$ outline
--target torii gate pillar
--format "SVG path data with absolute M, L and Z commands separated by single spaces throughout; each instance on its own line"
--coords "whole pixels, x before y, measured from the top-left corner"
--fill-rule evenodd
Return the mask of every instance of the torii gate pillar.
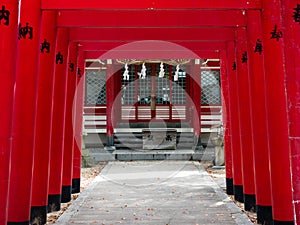
M 251 99 L 252 128 L 253 144 L 253 153 L 255 177 L 256 203 L 256 207 L 258 223 L 263 224 L 272 224 L 272 208 L 271 195 L 270 180 L 269 163 L 265 163 L 269 161 L 268 152 L 267 120 L 266 109 L 265 81 L 264 76 L 264 64 L 262 35 L 261 22 L 261 11 L 247 11 L 248 22 L 247 26 L 248 64 L 249 75 L 248 75 Z
M 37 82 L 39 59 L 39 51 L 41 16 L 41 1 L 27 0 L 22 0 L 20 17 L 17 65 L 14 103 L 13 118 L 13 128 L 12 139 L 10 185 L 8 211 L 8 224 L 25 223 L 29 223 L 30 215 L 30 208 L 33 166 L 35 118 L 36 112 L 37 86 Z
M 116 149 L 114 145 L 114 117 L 113 104 L 115 99 L 114 82 L 114 77 L 115 79 L 114 72 L 113 63 L 111 59 L 107 60 L 106 81 L 106 131 L 106 143 L 105 150 L 110 151 L 112 151 Z
M 286 81 L 287 99 L 288 103 L 289 123 L 289 132 L 290 158 L 292 176 L 293 198 L 294 210 L 295 216 L 294 216 L 296 224 L 300 224 L 300 152 L 299 153 L 300 145 L 300 113 L 299 109 L 300 95 L 300 78 L 299 80 L 300 74 L 300 28 L 299 30 L 300 22 L 300 6 L 299 1 L 295 0 L 284 0 L 286 1 L 281 1 L 283 13 L 284 28 L 283 31 L 284 35 L 283 35 L 285 47 L 285 61 Z
M 274 225 L 281 224 L 294 224 L 294 215 L 292 203 L 292 194 L 289 146 L 288 137 L 288 125 L 287 104 L 285 88 L 284 54 L 282 22 L 281 7 L 281 0 L 265 0 L 261 2 L 263 6 L 262 16 L 264 48 L 265 66 L 266 107 L 267 113 L 269 148 L 269 157 L 271 180 L 271 190 Z
M 1 6 L 10 15 L 0 22 L 0 47 L 1 51 L 0 58 L 1 78 L 0 87 L 1 92 L 0 99 L 0 104 L 1 108 L 6 110 L 0 110 L 0 147 L 1 151 L 0 164 L 1 165 L 0 176 L 1 183 L 0 188 L 0 225 L 6 225 L 7 219 L 8 190 L 9 185 L 11 148 L 11 136 L 12 124 L 13 104 L 14 86 L 16 71 L 17 51 L 18 17 L 18 0 L 3 0 Z
M 238 28 L 237 31 L 237 47 L 236 51 L 237 57 L 236 61 L 237 65 L 237 84 L 239 107 L 240 129 L 240 136 L 242 156 L 242 162 L 243 184 L 244 202 L 244 206 L 245 210 L 250 211 L 256 211 L 255 187 L 254 182 L 253 158 L 252 129 L 251 123 L 252 119 L 250 111 L 250 98 L 248 78 L 248 58 L 247 47 L 246 32 L 245 28 Z
M 234 196 L 236 201 L 242 202 L 244 201 L 243 194 L 243 182 L 241 153 L 240 142 L 239 107 L 238 100 L 238 96 L 236 88 L 237 84 L 236 62 L 235 53 L 235 42 L 227 42 L 227 68 L 228 74 L 229 96 L 229 105 L 231 106 L 229 110 L 230 123 L 231 133 L 230 131 L 231 137 L 232 161 L 233 176 L 234 192 Z
M 73 110 L 75 110 L 74 103 L 76 103 L 75 98 L 75 93 L 77 84 L 76 80 L 77 72 L 77 60 L 78 42 L 70 42 L 69 45 L 68 61 L 67 80 L 67 96 L 66 100 L 65 121 L 65 126 L 64 145 L 63 166 L 62 189 L 62 197 L 61 201 L 64 203 L 71 201 L 72 185 L 73 166 L 74 144 L 74 139 L 75 137 L 74 132 L 75 118 L 75 114 Z
M 233 179 L 232 162 L 232 158 L 231 143 L 230 138 L 231 134 L 230 121 L 229 111 L 230 107 L 229 100 L 229 88 L 228 84 L 227 63 L 227 59 L 226 52 L 227 51 L 223 50 L 220 53 L 220 64 L 221 82 L 222 104 L 223 127 L 224 131 L 223 133 L 224 139 L 225 164 L 226 174 L 226 193 L 229 195 L 233 195 Z
M 40 64 L 38 78 L 38 97 L 37 101 L 35 135 L 34 152 L 34 164 L 32 188 L 31 211 L 31 222 L 40 221 L 44 224 L 47 222 L 47 209 L 49 176 L 50 162 L 50 153 L 52 114 L 52 104 L 54 84 L 55 51 L 56 41 L 56 17 L 57 11 L 44 11 L 42 16 L 41 53 L 39 54 L 40 60 Z
M 191 66 L 191 75 L 190 79 L 192 90 L 192 98 L 193 104 L 195 108 L 192 113 L 192 117 L 194 132 L 194 147 L 192 147 L 196 150 L 203 150 L 203 147 L 201 141 L 201 72 L 200 63 L 196 65 L 196 59 Z
M 79 51 L 78 55 L 77 64 L 77 80 L 75 99 L 75 122 L 74 126 L 75 130 L 74 149 L 73 167 L 72 186 L 72 193 L 79 193 L 80 191 L 81 164 L 82 140 L 83 118 L 84 101 L 85 85 L 85 62 L 84 53 L 83 51 Z
M 55 76 L 54 90 L 53 105 L 53 111 L 52 126 L 51 142 L 50 165 L 49 185 L 48 202 L 48 211 L 50 212 L 60 210 L 61 198 L 62 176 L 63 149 L 64 141 L 65 118 L 66 100 L 66 86 L 67 78 L 66 74 L 67 68 L 68 42 L 68 29 L 64 28 L 58 28 L 57 35 L 56 57 Z

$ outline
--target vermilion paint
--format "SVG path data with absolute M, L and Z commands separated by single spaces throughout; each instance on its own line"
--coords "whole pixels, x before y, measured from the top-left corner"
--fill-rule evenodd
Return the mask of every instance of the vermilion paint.
M 60 209 L 61 198 L 62 176 L 62 166 L 64 146 L 65 115 L 66 105 L 66 95 L 67 73 L 68 40 L 68 29 L 64 28 L 58 28 L 57 34 L 56 57 L 60 55 L 62 56 L 63 61 L 56 60 L 55 71 L 55 76 L 53 104 L 53 109 L 51 133 L 51 141 L 50 164 L 49 186 L 48 201 L 48 211 L 54 211 Z
M 201 144 L 201 73 L 200 64 L 194 64 L 194 61 L 192 61 L 191 70 L 191 77 L 190 81 L 192 82 L 192 93 L 191 97 L 193 102 L 193 107 L 194 109 L 192 113 L 193 126 L 194 130 L 195 145 L 195 149 L 203 149 L 202 145 Z
M 56 37 L 57 33 L 56 26 L 56 11 L 44 11 L 42 15 L 42 30 L 40 44 L 41 42 L 41 49 L 39 56 L 40 58 L 40 66 L 38 76 L 38 93 L 36 115 L 36 122 L 34 150 L 34 165 L 32 189 L 31 212 L 31 220 L 32 222 L 37 220 L 46 223 L 47 215 L 48 193 L 49 175 L 50 162 L 51 136 L 52 110 L 53 106 L 52 101 L 53 97 L 54 81 L 55 55 Z M 48 42 L 50 44 L 49 49 L 42 47 L 43 46 L 45 47 Z
M 148 1 L 134 1 L 120 2 L 117 0 L 109 1 L 101 3 L 97 1 L 87 0 L 84 2 L 75 2 L 71 0 L 60 1 L 58 0 L 45 0 L 42 5 L 43 9 L 89 9 L 93 8 L 110 9 L 115 9 L 117 3 L 119 9 L 149 9 L 149 7 L 153 7 L 157 9 L 183 9 L 181 8 L 190 9 L 200 8 L 205 9 L 252 9 L 257 9 L 261 7 L 261 1 L 230 0 L 230 2 L 219 0 L 215 0 L 214 2 L 198 1 L 197 2 L 191 1 L 183 2 L 185 1 L 177 1 L 175 2 L 170 0 L 160 1 L 156 0 Z
M 10 1 L 12 0 L 5 0 L 0 2 L 2 7 L 10 12 L 9 21 L 2 20 L 0 26 L 0 47 L 1 51 L 0 58 L 1 75 L 0 90 L 0 103 L 1 107 L 0 114 L 0 153 L 1 151 L 0 163 L 1 167 L 0 172 L 0 225 L 6 225 L 7 221 L 8 192 L 9 183 L 11 148 L 11 140 L 12 142 L 11 133 L 12 127 L 13 101 L 15 78 L 16 73 L 17 45 L 18 21 L 18 0 Z
M 229 103 L 230 107 L 229 110 L 231 134 L 232 163 L 233 173 L 234 195 L 237 201 L 243 202 L 243 185 L 242 162 L 242 157 L 240 141 L 240 136 L 239 113 L 239 105 L 237 89 L 237 77 L 236 64 L 237 64 L 235 55 L 235 46 L 234 42 L 228 42 L 227 49 L 227 59 L 228 59 L 227 63 L 229 94 Z
M 82 140 L 83 118 L 84 101 L 85 93 L 85 63 L 84 52 L 80 51 L 79 50 L 77 62 L 76 89 L 74 102 L 74 106 L 75 110 L 74 109 L 75 117 L 74 126 L 75 130 L 74 149 L 73 167 L 72 184 L 72 193 L 79 193 L 80 191 L 81 166 L 81 162 Z
M 266 223 L 270 224 L 272 221 L 272 204 L 271 200 L 270 177 L 269 164 L 268 149 L 267 118 L 265 100 L 266 102 L 264 67 L 264 56 L 263 52 L 260 53 L 259 49 L 260 43 L 262 46 L 262 51 L 264 51 L 262 35 L 261 15 L 261 11 L 250 11 L 246 13 L 248 18 L 247 27 L 248 63 L 248 84 L 250 89 L 251 101 L 252 126 L 253 148 L 253 153 L 255 177 L 256 202 L 257 206 L 257 216 L 258 222 L 262 224 Z
M 75 124 L 75 115 L 74 111 L 76 106 L 75 101 L 75 91 L 77 83 L 76 82 L 77 70 L 76 72 L 77 66 L 77 52 L 78 44 L 75 42 L 70 42 L 69 47 L 68 59 L 67 86 L 66 110 L 65 113 L 65 125 L 64 144 L 63 167 L 62 190 L 62 202 L 69 202 L 71 199 L 72 185 L 73 163 L 74 148 Z
M 297 16 L 299 12 L 299 1 L 293 0 L 286 0 L 281 2 L 284 28 L 283 26 L 285 50 L 285 56 L 286 88 L 287 92 L 288 110 L 289 120 L 288 118 L 289 130 L 290 158 L 292 177 L 293 202 L 294 206 L 294 216 L 296 224 L 300 224 L 300 156 L 299 158 L 300 140 L 299 99 L 300 89 L 299 91 L 300 73 L 300 41 L 299 18 L 296 20 Z
M 268 129 L 269 151 L 269 157 L 271 180 L 271 189 L 272 205 L 274 224 L 293 224 L 294 216 L 292 201 L 292 195 L 290 161 L 288 134 L 288 119 L 286 93 L 285 88 L 284 49 L 282 36 L 285 35 L 282 29 L 281 0 L 265 0 L 263 3 L 262 19 L 263 31 L 264 51 L 263 52 L 265 60 L 265 76 L 266 102 Z
M 230 109 L 229 98 L 229 87 L 228 82 L 227 65 L 227 61 L 226 52 L 227 51 L 223 50 L 220 53 L 220 70 L 222 101 L 222 113 L 223 121 L 224 153 L 225 158 L 226 180 L 226 193 L 230 195 L 233 195 L 233 176 L 232 165 L 231 142 L 230 138 L 231 132 L 230 123 L 230 119 L 234 118 L 230 118 L 229 109 Z
M 247 47 L 246 32 L 245 28 L 241 28 L 237 30 L 237 70 L 237 86 L 239 106 L 240 130 L 240 136 L 242 156 L 242 162 L 243 184 L 244 202 L 244 206 L 245 210 L 250 211 L 250 210 L 255 211 L 256 207 L 255 190 L 254 180 L 253 159 L 252 127 L 251 123 L 252 119 L 250 107 L 250 97 L 248 79 L 248 56 Z
M 193 83 L 193 101 L 195 109 L 194 112 L 194 119 L 200 121 L 198 122 L 199 123 L 195 122 L 194 132 L 195 136 L 200 136 L 201 134 L 200 117 L 201 119 L 201 72 L 200 65 L 192 65 L 191 72 L 192 73 L 191 77 L 193 80 L 192 85 Z
M 30 212 L 31 194 L 33 167 L 34 145 L 35 117 L 36 113 L 37 91 L 37 83 L 39 60 L 39 51 L 41 16 L 40 1 L 26 0 L 22 0 L 20 16 L 18 50 L 16 78 L 14 103 L 11 160 L 11 169 L 8 212 L 8 224 L 13 224 L 18 222 L 25 223 L 29 222 Z
M 107 119 L 106 126 L 106 145 L 108 149 L 112 147 L 113 150 L 114 148 L 114 129 L 113 125 L 114 119 L 113 109 L 112 111 L 114 100 L 115 100 L 114 91 L 106 91 L 106 121 Z M 108 64 L 107 67 L 108 67 L 106 71 L 106 90 L 114 90 L 114 82 L 113 77 L 114 79 L 114 73 L 113 66 L 112 64 Z

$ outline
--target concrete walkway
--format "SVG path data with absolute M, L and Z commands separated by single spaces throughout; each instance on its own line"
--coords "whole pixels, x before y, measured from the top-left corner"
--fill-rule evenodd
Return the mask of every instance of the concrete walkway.
M 186 161 L 168 161 L 145 161 L 123 162 L 111 162 L 104 168 L 102 172 L 87 189 L 83 191 L 79 197 L 59 219 L 55 224 L 73 224 L 77 225 L 82 224 L 96 224 L 115 225 L 119 224 L 164 225 L 203 225 L 218 224 L 229 225 L 233 224 L 244 225 L 252 224 L 246 215 L 241 212 L 239 208 L 233 204 L 216 183 L 215 183 L 198 162 Z

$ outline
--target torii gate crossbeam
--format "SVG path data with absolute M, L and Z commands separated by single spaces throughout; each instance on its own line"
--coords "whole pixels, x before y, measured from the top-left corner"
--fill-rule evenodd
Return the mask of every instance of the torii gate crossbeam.
M 226 1 L 222 0 L 206 1 L 184 1 L 178 0 L 174 1 L 170 0 L 147 0 L 141 1 L 129 0 L 125 1 L 115 0 L 108 1 L 88 0 L 82 0 L 78 1 L 66 0 L 63 1 L 59 0 L 43 0 L 42 3 L 42 9 L 62 9 L 66 10 L 69 9 L 73 10 L 75 9 L 79 10 L 96 9 L 101 9 L 105 10 L 110 9 L 151 9 L 149 10 L 156 9 L 199 9 L 203 10 L 212 9 L 225 9 L 229 10 L 238 9 L 261 9 L 261 0 L 234 0 Z
M 57 23 L 57 27 L 96 27 L 100 28 L 111 27 L 117 28 L 118 27 L 165 27 L 167 28 L 172 27 L 176 28 L 183 27 L 237 27 L 246 26 L 246 17 L 243 10 L 207 10 L 205 11 L 193 10 L 127 10 L 107 11 L 99 10 L 73 11 L 69 10 L 60 12 Z
M 123 40 L 129 41 L 146 40 L 164 40 L 168 41 L 189 40 L 203 40 L 220 41 L 235 40 L 235 31 L 230 28 L 170 28 L 166 29 L 162 28 L 120 28 L 116 29 L 112 28 L 104 28 L 100 29 L 92 28 L 74 28 L 70 30 L 70 40 L 75 41 L 88 41 L 111 40 L 118 41 Z

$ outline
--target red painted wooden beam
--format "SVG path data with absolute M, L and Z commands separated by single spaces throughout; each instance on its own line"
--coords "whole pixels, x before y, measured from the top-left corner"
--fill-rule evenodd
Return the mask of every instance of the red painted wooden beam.
M 221 50 L 225 49 L 225 42 L 208 42 L 204 41 L 196 42 L 189 42 L 181 41 L 183 42 L 178 41 L 174 42 L 154 41 L 148 41 L 126 42 L 116 42 L 111 41 L 111 42 L 80 42 L 81 48 L 79 48 L 83 51 L 107 51 L 112 50 L 116 48 L 124 48 L 128 50 L 133 50 L 142 49 L 153 50 L 154 48 L 158 49 L 157 48 L 166 50 L 167 49 L 172 50 L 174 46 L 175 47 L 179 47 L 183 49 L 194 51 L 206 51 Z
M 75 1 L 71 0 L 43 0 L 42 3 L 42 8 L 45 9 L 109 9 L 147 9 L 151 10 L 156 9 L 254 9 L 261 8 L 261 0 L 229 0 L 231 1 L 218 0 L 202 1 L 188 0 L 184 1 L 180 0 L 145 0 L 141 1 L 129 0 L 125 1 L 119 0 L 101 1 L 97 0 L 79 0 Z
M 87 52 L 86 53 L 86 58 L 89 59 L 124 59 L 128 58 L 135 59 L 179 59 L 177 58 L 184 59 L 205 58 L 219 58 L 219 52 L 217 51 L 193 51 L 195 52 L 187 51 L 89 51 Z
M 230 27 L 245 26 L 246 24 L 245 17 L 246 19 L 245 13 L 241 10 L 235 10 L 231 11 L 227 10 L 208 10 L 204 11 L 194 10 L 132 10 L 123 10 L 105 11 L 99 10 L 77 11 L 71 10 L 69 11 L 62 11 L 59 16 L 57 25 L 60 27 L 185 27 L 218 26 Z
M 99 29 L 95 28 L 74 28 L 70 30 L 70 40 L 75 41 L 89 41 L 110 40 L 114 40 L 116 41 L 121 40 L 125 41 L 144 40 L 168 40 L 166 41 L 175 40 L 202 40 L 219 41 L 234 40 L 235 38 L 234 29 L 228 28 L 167 28 L 169 29 L 163 28 L 103 28 Z

